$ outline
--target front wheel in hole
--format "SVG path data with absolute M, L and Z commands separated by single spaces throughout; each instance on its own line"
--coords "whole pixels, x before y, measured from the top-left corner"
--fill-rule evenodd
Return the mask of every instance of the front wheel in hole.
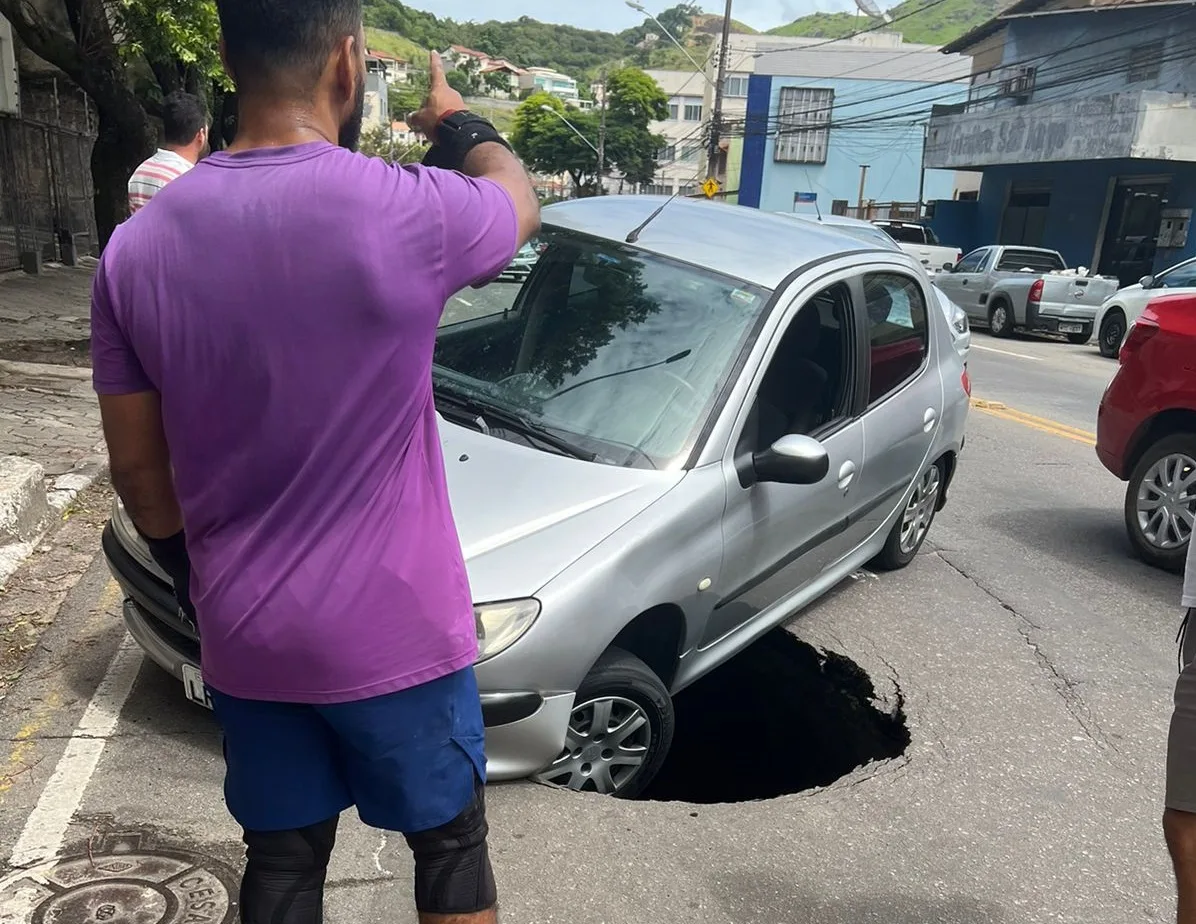
M 672 742 L 675 721 L 671 696 L 662 681 L 643 661 L 623 649 L 609 648 L 600 658 L 578 689 L 562 754 L 534 778 L 541 782 L 578 791 L 634 798 L 640 795 L 660 770 Z
M 907 504 L 894 526 L 882 551 L 871 564 L 879 570 L 890 571 L 903 569 L 911 563 L 921 549 L 937 512 L 943 481 L 942 463 L 935 463 L 921 475 Z

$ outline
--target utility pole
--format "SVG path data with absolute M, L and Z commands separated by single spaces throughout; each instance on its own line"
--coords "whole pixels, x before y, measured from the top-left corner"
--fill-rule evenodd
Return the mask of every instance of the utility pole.
M 919 186 L 917 212 L 917 218 L 920 222 L 923 216 L 925 182 L 926 174 L 926 151 L 928 142 L 929 126 L 928 121 L 924 126 L 921 161 L 920 166 Z
M 597 149 L 598 169 L 598 195 L 605 195 L 605 185 L 604 181 L 605 161 L 606 120 L 607 98 L 608 89 L 607 84 L 607 72 L 605 66 L 601 72 L 601 85 L 600 118 Z
M 864 199 L 866 179 L 869 165 L 860 165 L 861 173 L 857 205 L 857 218 L 864 219 Z
M 710 138 L 708 152 L 708 177 L 716 179 L 718 157 L 720 148 L 723 100 L 729 44 L 733 0 L 726 0 L 725 13 L 723 23 L 716 80 L 713 111 L 711 117 Z

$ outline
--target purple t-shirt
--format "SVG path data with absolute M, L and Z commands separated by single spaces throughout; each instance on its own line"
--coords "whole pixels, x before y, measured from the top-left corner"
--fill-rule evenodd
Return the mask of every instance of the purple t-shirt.
M 509 194 L 492 182 L 422 167 L 395 168 L 325 143 L 211 156 L 165 189 L 115 233 L 100 262 L 93 293 L 92 344 L 95 389 L 106 396 L 158 390 L 179 500 L 184 512 L 206 681 L 219 691 L 242 698 L 320 703 L 360 700 L 416 686 L 470 665 L 477 655 L 476 624 L 461 549 L 451 512 L 430 382 L 435 335 L 446 300 L 456 291 L 499 274 L 517 250 L 517 221 Z

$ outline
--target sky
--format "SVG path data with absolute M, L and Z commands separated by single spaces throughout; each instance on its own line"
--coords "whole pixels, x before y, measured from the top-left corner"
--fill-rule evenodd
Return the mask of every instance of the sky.
M 525 15 L 542 21 L 564 23 L 581 27 L 617 31 L 639 24 L 643 19 L 642 15 L 628 8 L 622 0 L 595 0 L 588 2 L 553 0 L 407 0 L 409 6 L 459 20 L 512 20 Z M 855 9 L 851 0 L 734 0 L 733 17 L 759 30 L 763 30 L 787 23 L 810 12 Z M 646 8 L 657 14 L 675 4 L 676 0 L 642 0 Z M 724 6 L 722 0 L 706 0 L 700 4 L 705 12 L 721 12 Z

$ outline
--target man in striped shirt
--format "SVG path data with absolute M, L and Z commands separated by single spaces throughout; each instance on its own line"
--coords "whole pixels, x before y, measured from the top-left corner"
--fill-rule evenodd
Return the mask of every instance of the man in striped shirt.
M 135 213 L 143 207 L 166 185 L 191 169 L 206 152 L 208 145 L 208 117 L 204 103 L 196 96 L 178 91 L 168 96 L 163 104 L 164 144 L 155 154 L 140 165 L 131 177 L 128 187 L 130 212 Z

